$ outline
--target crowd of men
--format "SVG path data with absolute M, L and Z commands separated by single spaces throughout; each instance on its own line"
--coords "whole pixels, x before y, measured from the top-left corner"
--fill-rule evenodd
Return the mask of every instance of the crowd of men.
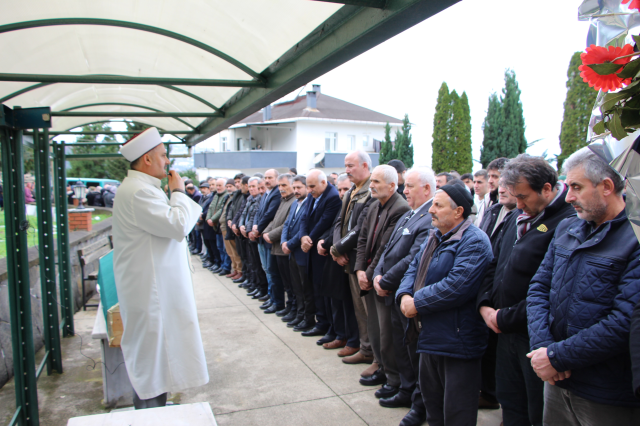
M 204 210 L 190 238 L 192 253 L 201 255 L 204 267 L 237 283 L 251 298 L 261 300 L 264 313 L 278 315 L 291 331 L 319 338 L 316 343 L 328 350 L 335 350 L 346 364 L 371 364 L 361 373 L 360 384 L 381 387 L 374 393 L 382 407 L 410 407 L 400 425 L 476 425 L 479 408 L 502 409 L 504 425 L 640 425 L 640 245 L 625 211 L 624 180 L 587 147 L 565 160 L 563 181 L 544 159 L 524 154 L 512 159 L 499 158 L 474 175 L 438 174 L 423 166 L 407 170 L 398 159 L 372 169 L 370 155 L 358 150 L 345 156 L 345 173 L 328 175 L 314 168 L 304 176 L 271 170 L 253 176 L 237 175 L 232 179 L 214 178 L 187 186 L 187 192 Z

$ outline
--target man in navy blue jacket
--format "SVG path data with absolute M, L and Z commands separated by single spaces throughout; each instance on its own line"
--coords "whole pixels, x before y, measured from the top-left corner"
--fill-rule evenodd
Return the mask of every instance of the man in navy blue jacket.
M 630 319 L 634 306 L 640 299 L 640 246 L 625 212 L 625 202 L 622 196 L 624 182 L 616 172 L 605 162 L 588 148 L 584 148 L 565 160 L 564 167 L 569 189 L 566 198 L 574 207 L 578 215 L 564 220 L 558 227 L 544 259 L 529 288 L 527 299 L 528 327 L 532 352 L 528 355 L 535 373 L 545 382 L 543 424 L 548 425 L 608 425 L 623 426 L 640 424 L 640 401 L 633 395 L 629 341 Z
M 307 205 L 301 219 L 299 235 L 302 251 L 309 253 L 308 274 L 313 284 L 316 309 L 316 323 L 314 328 L 303 332 L 303 336 L 323 336 L 328 332 L 331 325 L 332 317 L 330 299 L 323 297 L 321 289 L 324 266 L 327 258 L 320 255 L 317 250 L 317 243 L 325 232 L 332 226 L 338 211 L 342 204 L 337 189 L 327 181 L 325 173 L 320 170 L 314 169 L 307 174 L 307 187 L 309 194 L 306 201 Z
M 462 182 L 443 185 L 436 193 L 429 211 L 437 230 L 432 231 L 414 259 L 401 282 L 395 298 L 405 316 L 410 319 L 406 335 L 407 339 L 418 339 L 417 350 L 420 354 L 419 381 L 426 412 L 429 425 L 476 426 L 481 372 L 480 368 L 481 358 L 487 346 L 488 334 L 482 318 L 475 308 L 475 300 L 486 269 L 492 258 L 491 244 L 486 234 L 473 225 L 469 217 L 473 203 L 473 198 Z

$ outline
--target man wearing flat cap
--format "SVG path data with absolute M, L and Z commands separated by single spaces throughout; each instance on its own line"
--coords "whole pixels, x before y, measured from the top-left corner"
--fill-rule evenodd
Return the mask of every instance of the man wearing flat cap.
M 405 316 L 410 319 L 406 338 L 412 341 L 417 338 L 417 351 L 420 355 L 419 368 L 419 380 L 429 425 L 476 425 L 481 372 L 480 368 L 481 358 L 486 348 L 488 337 L 487 329 L 475 306 L 476 297 L 486 269 L 492 258 L 492 250 L 488 236 L 474 225 L 469 217 L 473 203 L 473 198 L 462 182 L 457 179 L 443 186 L 436 192 L 429 212 L 435 227 L 410 265 L 396 293 L 396 300 Z
M 186 238 L 201 214 L 202 208 L 185 193 L 184 183 L 176 171 L 170 170 L 168 179 L 170 198 L 161 190 L 160 181 L 166 176 L 165 169 L 169 162 L 157 128 L 149 128 L 123 145 L 120 152 L 131 162 L 131 169 L 119 188 L 114 204 L 113 218 L 114 267 L 116 285 L 124 329 L 121 342 L 126 368 L 134 390 L 134 404 L 136 409 L 166 406 L 167 393 L 206 384 L 209 380 L 197 316 Z

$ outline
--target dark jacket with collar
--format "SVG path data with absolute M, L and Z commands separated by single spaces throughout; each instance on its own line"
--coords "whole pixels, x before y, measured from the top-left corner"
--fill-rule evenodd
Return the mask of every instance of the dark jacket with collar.
M 356 188 L 355 183 L 350 190 L 343 196 L 339 219 L 335 222 L 333 230 L 333 245 L 331 249 L 333 254 L 337 256 L 346 254 L 349 258 L 349 265 L 345 268 L 347 273 L 355 273 L 355 266 L 357 251 L 359 234 L 370 205 L 375 200 L 371 197 L 370 188 L 370 179 L 369 177 L 358 192 L 352 197 L 353 192 Z
M 399 219 L 376 267 L 373 276 L 382 276 L 379 283 L 381 288 L 390 292 L 391 296 L 386 299 L 393 301 L 395 293 L 398 289 L 401 281 L 409 266 L 418 253 L 422 244 L 427 238 L 431 229 L 433 229 L 432 218 L 428 211 L 432 204 L 432 201 L 427 201 L 413 217 L 406 222 L 406 218 L 410 216 L 412 211 L 407 212 Z
M 571 371 L 571 377 L 555 384 L 587 400 L 610 405 L 640 407 L 640 401 L 633 396 L 629 341 L 630 319 L 634 307 L 640 299 L 640 246 L 624 210 L 616 218 L 593 230 L 591 224 L 575 216 L 565 220 L 559 225 L 542 264 L 533 278 L 527 295 L 527 309 L 531 350 L 546 346 L 550 362 L 557 371 Z
M 280 193 L 277 187 L 274 187 L 266 197 L 263 194 L 263 199 L 260 205 L 254 222 L 258 227 L 258 233 L 262 234 L 267 227 L 274 219 L 282 198 Z
M 300 266 L 306 266 L 308 262 L 308 253 L 303 252 L 301 248 L 301 237 L 299 234 L 301 218 L 304 213 L 307 206 L 308 199 L 306 199 L 296 214 L 297 206 L 297 200 L 294 201 L 290 209 L 289 214 L 283 226 L 281 238 L 281 242 L 286 242 L 289 249 L 296 262 Z
M 252 230 L 253 224 L 255 224 L 256 215 L 259 210 L 260 202 L 263 195 L 256 195 L 255 197 L 251 196 L 247 199 L 247 203 L 245 207 L 245 212 L 243 212 L 244 220 L 243 224 L 246 229 L 247 234 Z
M 499 203 L 494 203 L 484 214 L 481 222 L 478 227 L 484 232 L 491 238 L 493 230 L 503 206 Z
M 333 260 L 330 254 L 328 254 L 323 273 L 323 284 L 321 290 L 322 296 L 335 298 L 339 300 L 348 301 L 348 303 L 353 303 L 350 294 L 348 275 L 345 271 L 345 268 Z M 332 227 L 328 229 L 320 239 L 324 240 L 323 247 L 328 253 L 333 245 L 334 231 L 335 225 L 340 221 L 340 212 L 338 212 L 335 219 Z
M 328 183 L 322 197 L 318 202 L 310 193 L 307 197 L 306 206 L 303 216 L 302 214 L 299 235 L 301 239 L 304 236 L 309 236 L 313 242 L 315 246 L 320 238 L 333 223 L 335 216 L 340 208 L 341 203 L 338 191 L 332 184 Z
M 202 236 L 204 239 L 211 240 L 215 238 L 215 232 L 212 227 L 207 224 L 206 220 L 206 216 L 211 203 L 213 202 L 214 195 L 210 193 L 210 194 L 201 198 L 201 205 L 203 209 L 202 213 L 203 217 L 202 222 L 203 220 L 201 231 L 202 229 Z
M 234 222 L 237 227 L 237 222 L 235 222 L 236 214 L 242 211 L 242 207 L 246 200 L 249 193 L 245 194 L 240 190 L 236 190 L 231 196 L 231 200 L 227 209 L 227 220 L 231 220 L 233 226 Z M 225 240 L 235 240 L 236 236 L 232 229 L 229 227 Z
M 196 188 L 193 194 L 191 196 L 187 191 L 186 193 L 191 199 L 197 203 L 199 203 L 201 199 L 203 196 L 201 192 Z
M 273 255 L 282 256 L 286 256 L 281 247 L 281 237 L 285 222 L 288 217 L 290 209 L 295 199 L 294 194 L 292 193 L 286 197 L 281 197 L 281 201 L 274 217 L 274 218 L 266 228 L 263 233 L 268 233 L 272 243 L 271 252 Z
M 632 365 L 633 383 L 633 390 L 636 397 L 640 399 L 640 300 L 636 305 L 632 315 L 630 331 L 630 353 Z
M 358 245 L 356 261 L 354 271 L 365 271 L 367 276 L 368 280 L 372 282 L 374 277 L 374 272 L 385 246 L 390 239 L 396 225 L 398 221 L 404 214 L 410 210 L 408 203 L 395 191 L 383 207 L 379 200 L 375 200 L 370 206 L 358 239 Z
M 551 204 L 545 209 L 543 216 L 517 241 L 517 218 L 521 211 L 517 210 L 509 216 L 503 227 L 501 241 L 495 252 L 495 256 L 488 269 L 478 296 L 477 307 L 488 306 L 500 310 L 497 315 L 498 327 L 502 333 L 527 333 L 526 297 L 530 282 L 542 262 L 559 223 L 569 216 L 575 216 L 575 211 L 571 205 L 565 202 L 566 190 Z
M 396 293 L 396 303 L 400 304 L 402 296 L 406 294 L 413 297 L 420 319 L 421 326 L 417 349 L 418 353 L 427 353 L 465 359 L 476 359 L 481 357 L 486 349 L 488 338 L 488 329 L 475 307 L 476 296 L 486 269 L 492 258 L 491 248 L 488 236 L 478 228 L 474 226 L 469 218 L 457 228 L 442 236 L 437 229 L 430 230 L 430 237 L 424 241 L 419 250 L 419 254 L 413 259 Z M 428 268 L 424 287 L 414 293 L 414 286 L 422 254 L 431 238 L 438 238 L 440 242 L 433 254 Z

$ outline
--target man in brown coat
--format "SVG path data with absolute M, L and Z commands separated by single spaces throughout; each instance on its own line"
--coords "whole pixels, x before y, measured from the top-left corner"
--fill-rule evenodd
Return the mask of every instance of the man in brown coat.
M 367 320 L 368 333 L 374 356 L 380 368 L 371 375 L 360 378 L 360 383 L 366 386 L 385 385 L 374 394 L 379 398 L 389 398 L 399 391 L 400 381 L 393 345 L 393 330 L 391 320 L 391 314 L 392 306 L 385 303 L 385 298 L 378 296 L 373 289 L 374 272 L 383 251 L 392 234 L 397 222 L 411 208 L 401 195 L 396 192 L 397 188 L 398 176 L 396 171 L 392 166 L 382 165 L 375 168 L 372 173 L 370 186 L 371 196 L 376 200 L 370 205 L 359 236 L 355 270 L 361 290 L 366 293 L 365 300 L 368 315 Z
M 287 296 L 287 301 L 285 306 L 267 305 L 264 312 L 267 314 L 275 313 L 279 316 L 286 316 L 293 308 L 294 300 L 292 288 L 288 255 L 284 253 L 280 244 L 283 226 L 289 214 L 290 209 L 294 201 L 294 197 L 292 185 L 294 177 L 289 174 L 283 174 L 278 177 L 278 189 L 282 198 L 273 220 L 268 224 L 263 233 L 263 237 L 267 243 L 272 244 L 271 250 L 271 254 L 275 256 L 276 261 L 274 265 L 270 265 L 271 268 L 277 268 L 280 276 L 281 276 L 284 289 L 280 288 L 274 288 L 274 291 L 286 292 Z M 284 295 L 276 299 L 279 300 L 284 300 Z

